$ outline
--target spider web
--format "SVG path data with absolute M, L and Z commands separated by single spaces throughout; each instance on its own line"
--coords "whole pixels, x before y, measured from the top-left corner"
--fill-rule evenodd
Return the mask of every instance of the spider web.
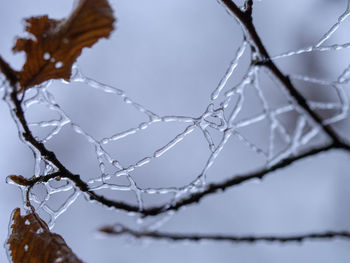
M 28 122 L 29 127 L 36 131 L 43 129 L 50 131 L 44 135 L 38 131 L 36 139 L 46 145 L 62 132 L 63 128 L 68 128 L 87 142 L 94 149 L 95 159 L 100 172 L 86 182 L 95 193 L 103 190 L 132 193 L 135 197 L 140 211 L 145 208 L 144 195 L 150 195 L 161 199 L 161 195 L 170 195 L 169 205 L 192 193 L 201 191 L 208 182 L 208 174 L 231 138 L 236 138 L 253 152 L 265 159 L 265 167 L 269 167 L 288 157 L 297 155 L 301 150 L 310 145 L 322 130 L 286 91 L 284 86 L 267 70 L 253 64 L 247 67 L 244 75 L 234 85 L 232 79 L 244 56 L 250 56 L 250 60 L 254 61 L 258 55 L 253 50 L 248 36 L 246 36 L 238 48 L 217 86 L 213 88 L 202 113 L 198 116 L 163 115 L 153 111 L 151 105 L 142 105 L 131 97 L 122 89 L 98 81 L 87 76 L 75 64 L 70 82 L 61 82 L 69 86 L 77 83 L 118 99 L 118 103 L 125 104 L 131 110 L 135 110 L 147 120 L 133 127 L 97 138 L 91 134 L 62 108 L 50 90 L 57 82 L 50 81 L 41 86 L 35 87 L 26 93 L 22 103 L 23 110 L 27 114 L 38 105 L 42 106 L 56 117 L 49 120 Z M 192 174 L 190 182 L 181 186 L 161 187 L 141 187 L 133 174 L 160 158 L 166 155 L 197 131 L 206 143 L 209 153 L 204 166 L 200 168 L 200 174 Z M 54 179 L 30 189 L 29 197 L 36 210 L 48 214 L 48 223 L 51 229 L 57 218 L 61 215 L 83 194 L 70 180 L 63 178 L 59 181 Z M 168 141 L 131 164 L 126 164 L 112 153 L 108 147 L 144 131 L 161 123 L 174 123 L 185 127 Z M 291 75 L 291 80 L 332 88 L 338 98 L 334 101 L 307 101 L 312 110 L 330 112 L 322 123 L 329 125 L 340 121 L 347 117 L 349 105 L 344 86 L 350 82 L 350 63 L 335 80 L 327 80 L 301 75 Z M 272 57 L 273 61 L 305 53 L 335 51 L 350 48 L 350 43 L 326 45 L 328 41 L 350 15 L 349 0 L 346 9 L 331 28 L 313 45 L 302 49 L 290 51 Z M 13 118 L 17 124 L 20 138 L 33 151 L 35 160 L 34 175 L 38 177 L 58 171 L 38 150 L 26 141 L 22 134 L 22 125 L 13 113 Z M 283 93 L 284 101 L 277 106 L 270 102 L 269 96 L 261 83 L 261 78 L 267 78 Z M 252 92 L 257 99 L 260 111 L 249 116 L 244 112 L 247 105 L 248 98 Z M 248 129 L 255 131 L 258 124 L 264 122 L 269 126 L 266 138 L 260 139 L 261 135 L 257 131 L 253 137 L 245 134 Z M 10 89 L 2 78 L 1 90 L 5 93 L 4 98 L 10 108 L 15 109 L 10 97 Z M 170 212 L 146 227 L 153 229 L 158 227 L 174 214 Z M 59 200 L 60 205 L 53 207 L 49 202 L 62 192 L 69 193 Z M 296 121 L 292 124 L 283 122 L 284 114 L 293 113 Z M 115 182 L 115 178 L 124 178 L 126 183 L 120 184 Z M 266 144 L 256 143 L 262 139 Z

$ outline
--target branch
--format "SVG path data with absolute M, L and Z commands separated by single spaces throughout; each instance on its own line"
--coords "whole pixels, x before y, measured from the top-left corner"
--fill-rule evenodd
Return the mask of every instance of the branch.
M 170 233 L 154 231 L 155 232 L 145 231 L 136 231 L 121 225 L 115 226 L 108 226 L 100 228 L 99 231 L 108 235 L 118 236 L 121 235 L 130 235 L 135 238 L 150 238 L 158 240 L 185 241 L 200 241 L 204 240 L 211 241 L 227 241 L 235 243 L 252 243 L 261 241 L 270 242 L 270 243 L 275 242 L 285 243 L 288 242 L 301 242 L 305 240 L 325 239 L 342 238 L 350 240 L 350 232 L 346 231 L 341 231 L 337 232 L 333 231 L 328 231 L 324 232 L 295 235 L 276 236 L 270 235 L 255 236 L 251 235 L 240 236 L 236 235 L 205 234 L 186 234 Z
M 260 56 L 260 61 L 256 61 L 256 65 L 260 65 L 265 67 L 270 70 L 273 75 L 283 84 L 291 97 L 294 98 L 298 105 L 312 118 L 314 122 L 321 126 L 323 130 L 332 140 L 335 144 L 340 145 L 350 151 L 350 146 L 341 139 L 336 133 L 331 126 L 324 125 L 322 120 L 309 106 L 305 98 L 301 94 L 294 86 L 290 80 L 288 76 L 284 75 L 271 59 L 256 30 L 251 17 L 252 13 L 252 5 L 251 1 L 246 0 L 246 11 L 242 11 L 232 0 L 221 0 L 224 5 L 234 14 L 237 19 L 241 24 L 249 35 L 251 40 Z

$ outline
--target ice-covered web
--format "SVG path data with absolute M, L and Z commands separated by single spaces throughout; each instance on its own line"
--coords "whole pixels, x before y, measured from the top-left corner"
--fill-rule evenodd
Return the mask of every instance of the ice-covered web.
M 265 158 L 267 167 L 274 165 L 283 159 L 296 154 L 306 145 L 321 132 L 321 127 L 313 121 L 310 117 L 285 90 L 284 86 L 267 70 L 252 64 L 238 83 L 232 86 L 230 80 L 244 55 L 248 53 L 254 59 L 256 54 L 252 51 L 248 35 L 235 52 L 234 56 L 226 71 L 213 89 L 206 105 L 206 110 L 199 116 L 183 116 L 171 115 L 163 116 L 153 111 L 151 105 L 142 105 L 127 95 L 123 89 L 104 84 L 83 74 L 77 65 L 74 66 L 70 82 L 64 84 L 80 83 L 104 93 L 121 98 L 121 102 L 136 110 L 148 119 L 136 126 L 117 133 L 100 138 L 96 138 L 85 130 L 59 106 L 50 90 L 51 82 L 33 89 L 25 95 L 22 104 L 25 113 L 35 105 L 43 105 L 50 111 L 54 112 L 60 117 L 46 121 L 28 123 L 29 127 L 51 128 L 51 132 L 43 138 L 36 138 L 45 144 L 61 132 L 64 127 L 68 127 L 94 147 L 97 162 L 100 173 L 87 182 L 92 190 L 98 192 L 103 189 L 107 189 L 111 191 L 126 191 L 134 193 L 140 210 L 144 208 L 143 194 L 158 195 L 172 194 L 169 204 L 193 192 L 201 191 L 207 182 L 207 174 L 225 147 L 231 137 L 237 138 L 253 151 Z M 196 130 L 200 131 L 206 142 L 210 153 L 200 174 L 193 175 L 191 182 L 180 187 L 143 188 L 139 186 L 133 175 L 135 171 L 143 168 L 159 157 L 165 155 L 182 142 L 185 138 Z M 113 142 L 119 141 L 147 129 L 157 123 L 168 123 L 171 122 L 187 125 L 185 129 L 159 148 L 130 165 L 126 165 L 121 161 L 113 157 L 111 153 L 106 150 L 106 146 Z M 82 193 L 70 180 L 63 178 L 59 181 L 53 179 L 40 185 L 44 190 L 45 194 L 40 197 L 34 187 L 29 193 L 29 198 L 37 210 L 45 211 L 49 216 L 49 226 L 53 226 L 55 221 Z M 334 80 L 326 80 L 300 75 L 291 75 L 292 79 L 329 87 L 334 89 L 338 97 L 337 101 L 322 102 L 316 101 L 308 101 L 312 110 L 331 110 L 336 113 L 324 120 L 324 124 L 332 124 L 346 118 L 348 111 L 348 100 L 344 90 L 345 85 L 349 83 L 350 77 L 350 65 Z M 326 52 L 349 48 L 350 43 L 339 44 L 327 46 L 327 41 L 349 16 L 350 12 L 348 0 L 347 8 L 334 25 L 312 46 L 274 56 L 273 60 L 281 59 L 309 52 Z M 34 176 L 40 176 L 50 174 L 57 170 L 40 152 L 23 138 L 22 132 L 23 128 L 14 113 L 12 118 L 16 121 L 21 139 L 33 152 L 35 157 Z M 249 128 L 262 121 L 267 121 L 269 125 L 268 147 L 265 149 L 256 144 L 241 131 L 242 128 Z M 261 75 L 267 76 L 283 92 L 287 102 L 279 107 L 271 106 L 260 82 Z M 246 101 L 245 90 L 252 87 L 258 99 L 262 110 L 257 114 L 244 118 L 238 118 Z M 282 123 L 278 117 L 291 111 L 297 115 L 297 120 L 295 126 L 291 128 Z M 58 208 L 50 207 L 49 199 L 54 199 L 56 194 L 65 191 L 70 193 Z M 1 88 L 11 109 L 15 108 L 9 96 L 10 88 L 5 83 L 4 79 L 0 79 L 2 83 Z M 128 181 L 128 185 L 120 185 L 111 181 L 116 177 L 124 176 Z M 275 139 L 277 135 L 284 141 L 285 147 L 281 150 L 277 149 Z M 213 130 L 220 134 L 221 138 L 217 143 L 213 138 Z M 112 173 L 105 167 L 111 164 L 116 170 Z M 158 221 L 153 227 L 159 226 L 164 221 Z M 167 219 L 168 213 L 163 219 Z

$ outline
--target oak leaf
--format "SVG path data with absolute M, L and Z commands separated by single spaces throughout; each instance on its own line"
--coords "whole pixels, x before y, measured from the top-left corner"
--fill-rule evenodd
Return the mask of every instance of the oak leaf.
M 18 38 L 13 49 L 14 52 L 24 51 L 26 54 L 26 60 L 21 71 L 18 73 L 20 86 L 22 91 L 48 80 L 62 78 L 66 80 L 70 78 L 72 65 L 80 54 L 84 47 L 90 47 L 101 38 L 108 38 L 114 27 L 113 25 L 115 20 L 112 10 L 107 0 L 80 0 L 75 8 L 68 18 L 60 20 L 51 19 L 47 16 L 33 17 L 26 19 L 26 31 L 32 35 L 32 38 Z
M 10 230 L 10 234 L 7 242 L 8 254 L 12 263 L 53 263 L 51 262 L 59 263 L 83 263 L 72 251 L 67 245 L 63 238 L 59 234 L 51 233 L 46 223 L 35 213 L 30 213 L 25 216 L 20 216 L 20 209 L 16 208 L 12 214 Z

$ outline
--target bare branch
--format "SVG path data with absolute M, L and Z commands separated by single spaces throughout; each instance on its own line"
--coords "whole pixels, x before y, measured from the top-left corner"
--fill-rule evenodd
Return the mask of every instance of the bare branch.
M 324 232 L 294 235 L 274 236 L 276 235 L 245 235 L 241 236 L 237 235 L 206 234 L 185 234 L 160 232 L 156 231 L 152 232 L 146 231 L 136 231 L 121 225 L 117 225 L 115 226 L 108 226 L 100 228 L 99 231 L 108 235 L 114 236 L 129 235 L 135 238 L 149 238 L 157 240 L 180 241 L 200 241 L 204 240 L 211 241 L 226 241 L 234 243 L 253 243 L 262 241 L 271 243 L 276 242 L 284 243 L 289 242 L 301 242 L 307 240 L 328 239 L 339 238 L 350 239 L 350 232 L 346 231 L 328 231 Z
M 246 12 L 247 16 L 251 17 L 252 20 L 252 12 L 253 4 L 253 0 L 246 0 L 244 4 L 245 10 L 245 14 Z

